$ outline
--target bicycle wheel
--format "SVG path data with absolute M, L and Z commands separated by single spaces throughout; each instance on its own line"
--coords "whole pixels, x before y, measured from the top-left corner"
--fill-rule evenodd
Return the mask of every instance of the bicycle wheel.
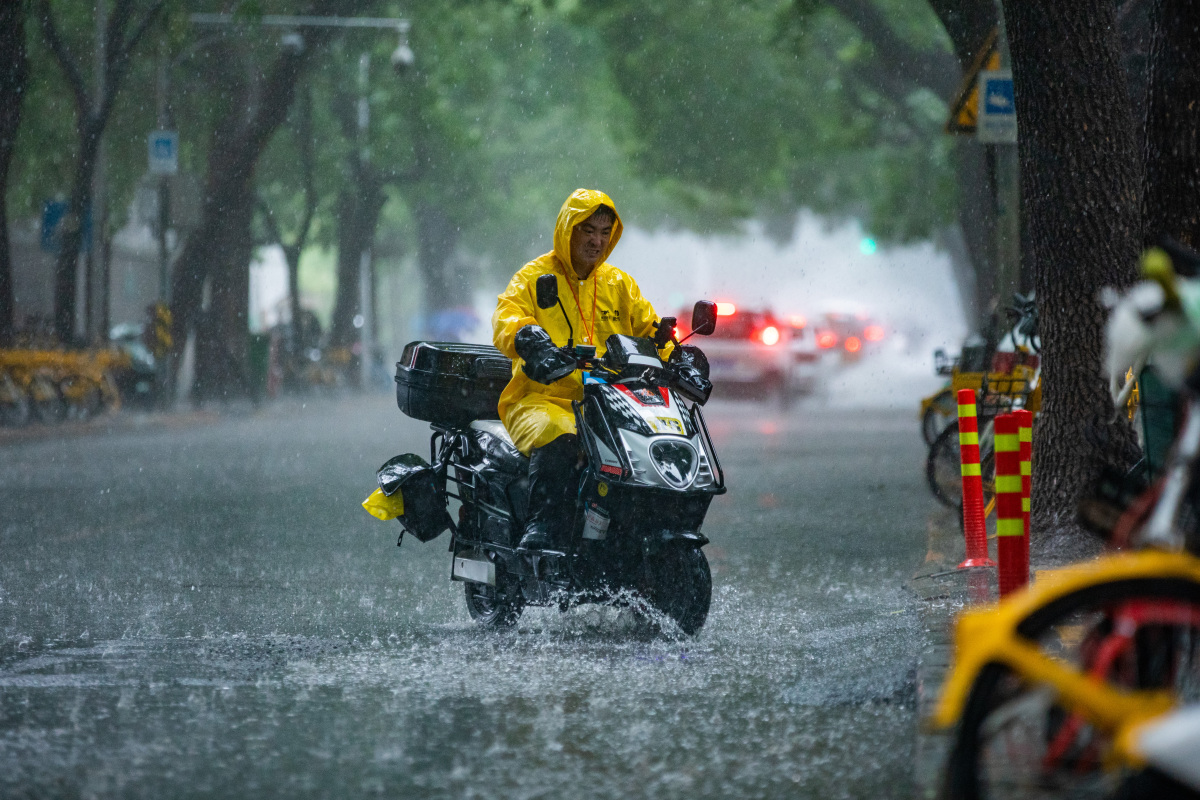
M 990 664 L 979 673 L 962 715 L 945 773 L 943 796 L 948 800 L 1127 796 L 1140 774 L 1103 769 L 1110 742 L 1106 734 L 1060 706 L 1052 689 L 1031 685 L 1004 664 Z M 1061 662 L 1123 688 L 1171 690 L 1180 703 L 1200 699 L 1200 584 L 1181 578 L 1128 580 L 1091 586 L 1065 596 L 1029 615 L 1018 628 L 1018 633 Z M 1144 623 L 1128 627 L 1134 616 Z
M 921 422 L 922 434 L 926 444 L 932 446 L 945 428 L 957 420 L 957 401 L 952 389 L 944 389 L 933 396 L 923 414 Z
M 961 457 L 959 443 L 959 428 L 957 420 L 946 427 L 939 435 L 930 449 L 926 462 L 926 477 L 928 486 L 938 501 L 950 508 L 961 508 L 962 498 Z M 990 419 L 982 425 L 979 441 L 985 508 L 994 495 L 995 463 L 993 425 Z

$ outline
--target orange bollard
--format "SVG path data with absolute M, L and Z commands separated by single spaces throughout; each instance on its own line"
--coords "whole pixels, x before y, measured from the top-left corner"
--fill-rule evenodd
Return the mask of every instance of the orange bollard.
M 957 392 L 961 467 L 964 533 L 966 546 L 966 559 L 958 565 L 959 569 L 974 567 L 995 567 L 995 563 L 988 557 L 986 536 L 976 401 L 974 391 L 970 389 L 964 389 Z
M 1023 495 L 1020 466 L 1019 422 L 1013 414 L 1004 414 L 994 419 L 994 432 L 996 475 L 997 545 L 999 566 L 998 583 L 1001 598 L 1027 583 L 1020 571 L 1022 564 L 1021 542 L 1024 534 L 1024 514 L 1022 506 Z
M 1033 412 L 1023 409 L 1015 412 L 1019 427 L 1019 434 L 1022 484 L 1023 534 L 1021 541 L 1022 565 L 1022 573 L 1027 583 L 1030 570 L 1029 552 L 1030 546 L 1031 473 L 1032 447 L 1032 434 Z

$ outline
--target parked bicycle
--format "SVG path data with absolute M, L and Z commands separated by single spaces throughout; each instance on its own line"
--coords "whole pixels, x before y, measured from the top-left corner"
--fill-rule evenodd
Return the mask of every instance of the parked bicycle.
M 965 343 L 959 357 L 950 357 L 942 348 L 934 351 L 935 373 L 948 379 L 946 385 L 934 393 L 922 399 L 920 409 L 921 431 L 926 444 L 932 446 L 944 429 L 957 419 L 956 391 L 961 388 L 979 389 L 982 381 L 980 376 L 988 372 L 1011 372 L 1015 365 L 1029 366 L 1036 371 L 1039 365 L 1040 353 L 1036 304 L 1033 295 L 1014 294 L 1013 304 L 1007 311 L 1009 326 L 998 341 L 989 342 L 982 337 L 974 336 Z M 1005 339 L 1011 340 L 1006 346 Z
M 928 414 L 954 414 L 953 419 L 946 422 L 931 444 L 925 467 L 927 484 L 938 501 L 951 508 L 961 508 L 961 471 L 957 414 L 957 391 L 964 389 L 973 390 L 977 396 L 981 469 L 984 486 L 985 507 L 989 512 L 994 498 L 994 450 L 992 422 L 996 416 L 1022 408 L 1037 414 L 1041 405 L 1040 363 L 1038 353 L 1040 346 L 1037 336 L 1036 307 L 1030 299 L 1017 294 L 1010 315 L 1015 321 L 1005 336 L 1011 338 L 1012 349 L 989 351 L 981 344 L 977 352 L 965 347 L 963 356 L 956 362 L 949 360 L 944 353 L 935 353 L 935 363 L 940 373 L 950 377 L 949 387 L 928 399 Z M 940 422 L 923 424 L 923 431 L 944 424 Z

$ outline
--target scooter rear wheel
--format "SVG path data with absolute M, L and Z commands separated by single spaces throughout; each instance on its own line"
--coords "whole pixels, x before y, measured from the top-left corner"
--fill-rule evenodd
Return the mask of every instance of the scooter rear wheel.
M 469 614 L 474 621 L 482 626 L 495 629 L 511 627 L 516 624 L 524 608 L 524 599 L 517 581 L 510 578 L 501 565 L 497 564 L 495 586 L 471 582 L 464 583 L 466 605 Z

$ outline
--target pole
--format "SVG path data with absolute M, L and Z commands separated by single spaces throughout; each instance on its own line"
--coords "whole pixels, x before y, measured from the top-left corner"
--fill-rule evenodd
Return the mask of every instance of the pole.
M 169 253 L 167 233 L 170 222 L 170 192 L 169 177 L 165 174 L 158 177 L 158 219 L 157 232 L 159 256 L 159 286 L 158 293 L 159 301 L 164 304 L 169 304 Z M 169 124 L 167 106 L 168 88 L 167 43 L 164 35 L 159 41 L 156 75 L 156 125 L 159 130 L 166 130 Z
M 1033 413 L 1023 408 L 1013 413 L 1019 422 L 1020 464 L 1022 483 L 1023 534 L 1021 539 L 1022 569 L 1027 581 L 1030 571 L 1030 534 L 1032 435 Z
M 1022 556 L 1021 547 L 1024 531 L 1023 493 L 1022 488 L 1019 431 L 1019 422 L 1015 414 L 1003 414 L 994 419 L 995 464 L 996 468 L 997 552 L 999 565 L 998 584 L 1000 598 L 1027 584 L 1027 572 L 1021 576 Z
M 364 249 L 360 256 L 359 283 L 359 292 L 362 326 L 360 330 L 360 376 L 361 386 L 365 391 L 370 388 L 371 351 L 373 347 L 371 328 L 372 322 L 370 312 L 372 304 L 371 281 L 371 249 Z
M 85 277 L 85 333 L 89 339 L 102 335 L 107 338 L 109 298 L 107 260 L 103 244 L 106 219 L 106 141 L 102 136 L 97 148 L 94 170 L 91 209 L 91 223 Z M 99 116 L 107 89 L 107 46 L 108 0 L 95 0 L 95 93 L 92 115 Z M 88 213 L 89 209 L 82 209 L 82 213 Z
M 997 271 L 996 296 L 1001 310 L 1009 304 L 1014 293 L 1020 291 L 1022 285 L 1020 255 L 1020 216 L 1019 161 L 1016 143 L 987 145 L 993 154 L 995 203 L 997 213 L 996 238 Z M 1001 14 L 998 47 L 1003 64 L 1011 64 L 1006 28 Z
M 957 395 L 962 486 L 962 508 L 966 555 L 965 560 L 958 565 L 959 569 L 975 567 L 994 567 L 995 563 L 988 557 L 984 509 L 976 397 L 972 389 L 961 389 Z
M 997 277 L 997 298 L 1001 308 L 1008 307 L 1014 294 L 1021 289 L 1020 264 L 1019 169 L 1016 145 L 1008 144 L 988 145 L 994 151 L 997 220 L 996 231 Z
M 371 331 L 372 324 L 371 261 L 369 244 L 360 252 L 359 289 L 360 315 L 362 324 L 360 331 L 360 383 L 364 391 L 370 389 L 370 380 L 371 350 L 373 346 Z M 370 155 L 368 138 L 370 114 L 368 93 L 370 60 L 369 54 L 365 52 L 360 55 L 358 80 L 359 96 L 357 112 L 359 163 L 359 177 L 364 176 L 369 166 Z

